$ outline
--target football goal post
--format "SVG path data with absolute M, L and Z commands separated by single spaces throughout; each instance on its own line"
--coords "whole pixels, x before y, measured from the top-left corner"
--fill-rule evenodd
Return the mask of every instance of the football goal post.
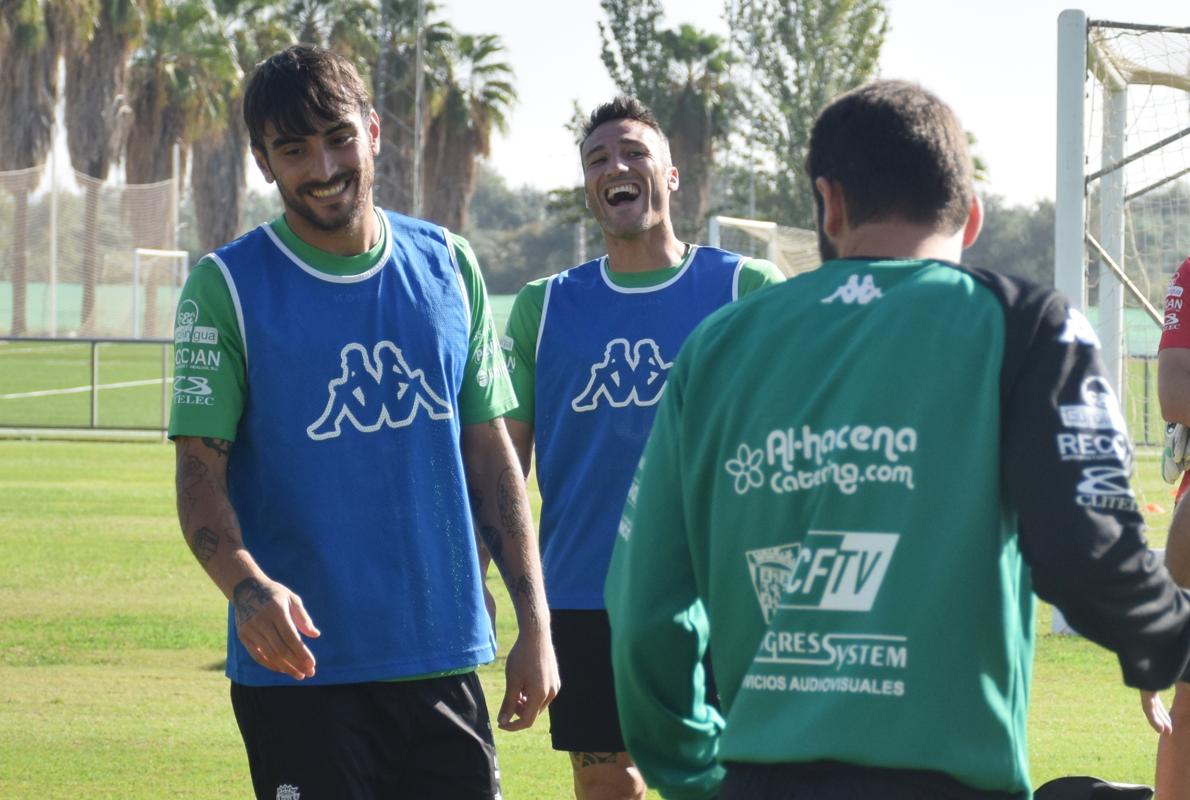
M 719 247 L 753 257 L 767 259 L 777 265 L 787 277 L 817 268 L 821 263 L 818 251 L 816 234 L 812 231 L 779 225 L 775 222 L 722 216 L 711 216 L 708 223 L 708 243 L 712 246 Z
M 1080 10 L 1066 10 L 1058 19 L 1057 173 L 1055 239 L 1055 285 L 1096 322 L 1110 381 L 1125 402 L 1132 381 L 1127 360 L 1154 355 L 1164 315 L 1162 305 L 1168 277 L 1190 253 L 1190 28 L 1091 20 Z M 1152 324 L 1129 324 L 1147 317 Z

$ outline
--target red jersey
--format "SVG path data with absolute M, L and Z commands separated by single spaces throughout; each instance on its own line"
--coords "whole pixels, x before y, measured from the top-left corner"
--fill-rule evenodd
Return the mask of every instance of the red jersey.
M 1190 348 L 1190 310 L 1185 306 L 1190 299 L 1190 257 L 1176 271 L 1167 290 L 1164 302 L 1164 315 L 1163 330 L 1158 349 L 1159 352 L 1167 348 Z M 1180 501 L 1190 488 L 1190 472 L 1186 472 L 1183 476 L 1176 493 L 1176 500 Z
M 1167 291 L 1164 302 L 1164 314 L 1163 331 L 1159 345 L 1159 352 L 1167 348 L 1190 348 L 1190 309 L 1185 305 L 1190 299 L 1190 257 L 1178 269 L 1172 279 Z

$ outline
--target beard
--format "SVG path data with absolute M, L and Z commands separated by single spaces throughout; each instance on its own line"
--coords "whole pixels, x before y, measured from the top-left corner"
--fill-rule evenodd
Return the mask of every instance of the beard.
M 829 240 L 822 230 L 821 225 L 816 227 L 817 247 L 822 263 L 836 259 L 838 255 L 837 249 L 833 243 Z
M 328 233 L 350 229 L 360 224 L 370 199 L 374 180 L 374 167 L 369 163 L 359 170 L 342 172 L 325 182 L 307 182 L 290 191 L 278 181 L 277 187 L 287 212 L 293 212 L 315 228 Z M 304 199 L 310 191 L 329 187 L 345 181 L 349 183 L 348 189 L 354 184 L 354 197 L 349 200 L 349 205 L 327 216 L 318 212 Z
M 815 231 L 817 239 L 817 246 L 822 264 L 835 259 L 839 256 L 837 249 L 823 231 L 824 223 L 824 202 L 821 195 L 815 187 L 813 191 L 816 205 L 816 222 Z

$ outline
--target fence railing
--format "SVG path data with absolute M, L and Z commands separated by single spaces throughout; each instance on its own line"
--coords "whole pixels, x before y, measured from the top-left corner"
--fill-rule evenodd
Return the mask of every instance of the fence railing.
M 131 431 L 163 433 L 168 427 L 173 359 L 171 339 L 13 337 L 0 337 L 0 431 L 29 430 L 66 431 Z

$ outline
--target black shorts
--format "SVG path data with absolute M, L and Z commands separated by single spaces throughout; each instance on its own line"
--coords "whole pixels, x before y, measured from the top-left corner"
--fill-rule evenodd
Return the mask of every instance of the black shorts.
M 622 752 L 626 750 L 621 733 L 615 698 L 610 652 L 610 630 L 607 612 L 602 610 L 551 610 L 551 632 L 562 685 L 561 690 L 549 707 L 552 749 L 573 752 Z
M 871 798 L 887 800 L 1023 800 L 1026 795 L 974 789 L 941 772 L 921 770 L 868 767 L 829 761 L 806 763 L 765 764 L 732 762 L 725 763 L 726 775 L 720 790 L 720 800 L 857 800 Z
M 231 683 L 232 704 L 247 752 L 256 797 L 261 800 L 292 797 L 304 800 L 368 800 L 375 798 L 490 800 L 500 799 L 499 774 L 487 708 L 476 672 L 414 681 L 312 686 L 252 687 Z
M 561 691 L 549 707 L 552 749 L 573 752 L 626 752 L 616 704 L 611 658 L 610 629 L 607 612 L 603 610 L 551 610 L 551 632 L 562 685 Z M 707 701 L 717 706 L 717 697 L 707 659 Z

